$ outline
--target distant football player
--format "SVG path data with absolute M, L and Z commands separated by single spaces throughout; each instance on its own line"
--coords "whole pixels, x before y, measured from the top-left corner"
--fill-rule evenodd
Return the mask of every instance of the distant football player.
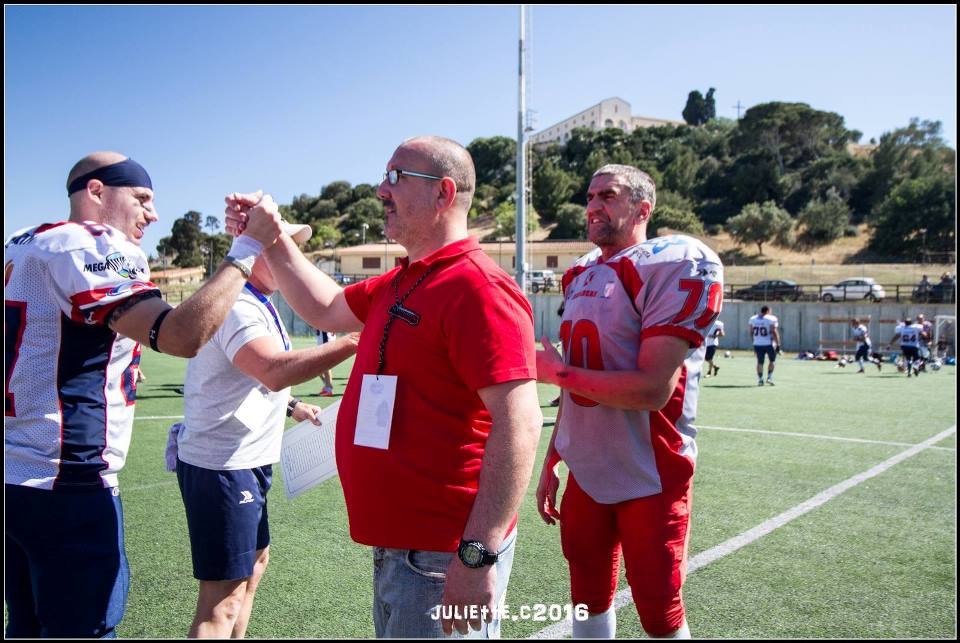
M 690 638 L 681 590 L 685 576 L 696 449 L 694 419 L 705 337 L 719 313 L 722 301 L 722 264 L 715 253 L 696 239 L 680 235 L 647 240 L 646 231 L 655 203 L 655 185 L 648 175 L 628 165 L 606 165 L 594 174 L 587 192 L 587 231 L 597 248 L 579 259 L 563 277 L 564 311 L 560 332 L 564 347 L 563 358 L 545 337 L 537 361 L 538 379 L 562 388 L 562 400 L 537 489 L 537 507 L 545 523 L 560 521 L 562 549 L 570 567 L 572 603 L 586 605 L 590 616 L 573 622 L 573 638 L 614 638 L 616 626 L 614 599 L 622 550 L 627 576 L 643 629 L 652 637 Z M 557 511 L 558 464 L 562 459 L 570 469 L 561 509 Z
M 921 324 L 915 323 L 908 316 L 902 323 L 896 327 L 895 332 L 889 343 L 891 347 L 895 341 L 899 341 L 905 371 L 908 377 L 919 374 L 922 361 L 919 351 L 923 328 Z
M 868 361 L 876 365 L 878 370 L 882 370 L 882 361 L 871 355 L 871 350 L 872 343 L 867 326 L 860 322 L 858 318 L 853 318 L 850 323 L 852 328 L 853 337 L 856 342 L 856 347 L 855 360 L 858 364 L 859 368 L 858 373 L 864 373 L 864 363 Z
M 80 159 L 66 178 L 71 211 L 68 220 L 42 224 L 16 232 L 5 244 L 5 596 L 8 610 L 7 637 L 110 638 L 124 613 L 129 582 L 117 472 L 123 467 L 131 438 L 141 342 L 155 350 L 183 357 L 194 356 L 225 319 L 255 258 L 280 235 L 280 215 L 261 213 L 233 245 L 227 258 L 201 289 L 173 310 L 150 281 L 147 260 L 140 246 L 146 227 L 158 220 L 150 176 L 138 162 L 114 152 L 97 152 Z
M 779 322 L 777 317 L 770 313 L 770 308 L 765 305 L 760 309 L 760 313 L 751 317 L 748 323 L 749 330 L 752 337 L 754 350 L 757 361 L 756 370 L 758 378 L 758 386 L 764 386 L 763 373 L 763 366 L 766 357 L 770 360 L 767 369 L 767 384 L 774 386 L 773 375 L 776 357 L 781 345 L 779 333 Z
M 714 357 L 720 342 L 720 338 L 725 336 L 724 327 L 724 323 L 718 319 L 714 323 L 708 334 L 707 345 L 706 349 L 705 360 L 708 366 L 707 368 L 706 377 L 715 376 L 718 374 L 719 368 L 714 362 Z

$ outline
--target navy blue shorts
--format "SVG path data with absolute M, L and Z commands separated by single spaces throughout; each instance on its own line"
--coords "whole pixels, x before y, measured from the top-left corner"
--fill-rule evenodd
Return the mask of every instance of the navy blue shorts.
M 115 638 L 114 628 L 124 616 L 129 587 L 129 569 L 124 547 L 123 514 L 118 488 L 99 488 L 87 491 L 52 491 L 11 484 L 5 484 L 5 595 L 8 613 L 6 636 L 12 638 Z
M 772 345 L 764 346 L 756 346 L 755 344 L 754 349 L 758 363 L 763 366 L 765 356 L 769 358 L 771 363 L 776 362 L 776 351 Z
M 870 347 L 865 344 L 861 344 L 857 349 L 855 356 L 855 360 L 868 360 L 870 356 L 869 351 Z
M 718 346 L 712 345 L 706 347 L 705 361 L 713 361 L 714 356 Z
M 248 469 L 220 471 L 193 466 L 177 459 L 177 477 L 185 507 L 191 545 L 194 577 L 199 580 L 215 581 L 244 579 L 252 575 L 258 552 L 270 543 L 266 497 L 272 482 L 272 465 Z

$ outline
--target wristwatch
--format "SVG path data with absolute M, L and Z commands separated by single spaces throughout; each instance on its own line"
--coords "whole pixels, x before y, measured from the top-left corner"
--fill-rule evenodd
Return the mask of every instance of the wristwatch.
M 293 397 L 288 400 L 287 409 L 286 413 L 287 417 L 292 417 L 295 409 L 298 404 L 299 404 L 301 400 L 297 398 Z
M 252 273 L 252 269 L 255 259 L 242 260 L 230 255 L 224 256 L 224 261 L 234 266 L 243 274 L 245 278 L 249 279 Z
M 461 539 L 458 549 L 458 557 L 465 566 L 475 569 L 488 565 L 494 565 L 498 560 L 498 554 L 488 552 L 484 545 L 478 541 L 465 541 Z

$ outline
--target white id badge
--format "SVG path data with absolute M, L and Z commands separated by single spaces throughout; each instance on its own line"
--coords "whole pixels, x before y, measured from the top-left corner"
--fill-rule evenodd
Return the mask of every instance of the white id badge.
M 273 407 L 270 401 L 255 387 L 246 397 L 234 414 L 235 418 L 252 431 L 260 430 L 263 426 L 271 412 Z
M 388 449 L 395 400 L 397 381 L 397 376 L 391 375 L 378 375 L 367 374 L 363 376 L 359 403 L 354 443 L 355 445 L 383 449 Z

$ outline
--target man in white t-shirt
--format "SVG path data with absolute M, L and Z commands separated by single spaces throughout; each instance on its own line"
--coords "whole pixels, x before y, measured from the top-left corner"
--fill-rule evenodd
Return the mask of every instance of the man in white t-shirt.
M 773 375 L 776 357 L 780 350 L 779 322 L 777 317 L 770 313 L 769 306 L 763 306 L 758 314 L 751 317 L 749 321 L 749 327 L 757 360 L 756 370 L 758 378 L 758 386 L 764 386 L 763 373 L 763 366 L 765 357 L 770 359 L 767 369 L 767 385 L 774 386 Z
M 724 327 L 724 323 L 717 319 L 707 335 L 707 344 L 705 357 L 705 361 L 708 365 L 705 377 L 716 376 L 720 368 L 714 362 L 714 357 L 720 341 L 721 337 L 725 336 Z
M 199 581 L 198 607 L 188 635 L 192 638 L 244 638 L 257 587 L 269 559 L 269 531 L 266 496 L 272 482 L 272 465 L 279 460 L 285 417 L 316 422 L 320 409 L 290 397 L 290 385 L 303 383 L 355 353 L 357 336 L 353 334 L 313 348 L 292 350 L 286 329 L 268 297 L 278 288 L 266 261 L 257 259 L 250 276 L 222 327 L 188 364 L 185 379 L 185 421 L 172 429 L 177 451 L 176 469 L 189 527 L 194 575 Z M 310 227 L 303 225 L 284 229 L 301 242 L 310 237 Z

